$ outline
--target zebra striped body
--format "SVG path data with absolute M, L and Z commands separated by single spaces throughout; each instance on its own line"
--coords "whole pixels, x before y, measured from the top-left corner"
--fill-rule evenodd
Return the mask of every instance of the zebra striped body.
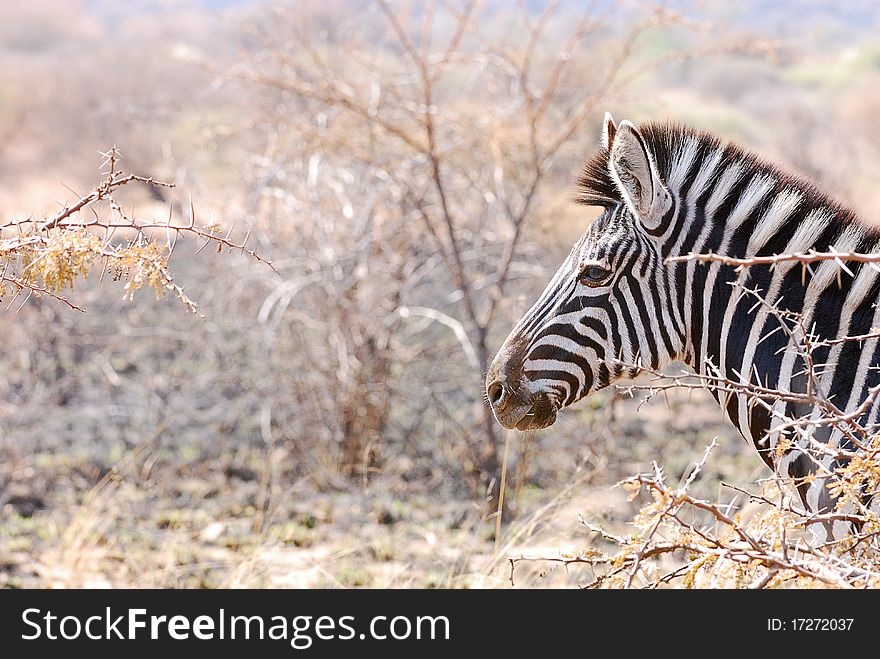
M 806 392 L 809 368 L 796 346 L 805 339 L 796 326 L 784 328 L 780 315 L 790 311 L 800 314 L 811 338 L 829 342 L 813 351 L 817 390 L 845 413 L 857 409 L 880 380 L 880 343 L 876 338 L 836 343 L 830 340 L 871 333 L 880 323 L 878 270 L 868 264 L 850 263 L 844 271 L 834 260 L 814 264 L 808 269 L 789 261 L 740 269 L 717 262 L 666 261 L 678 255 L 711 253 L 743 258 L 814 250 L 871 253 L 880 251 L 880 236 L 809 183 L 711 136 L 675 126 L 616 124 L 606 115 L 602 149 L 588 164 L 579 181 L 580 201 L 606 209 L 581 238 L 540 297 L 509 335 L 487 375 L 487 391 L 497 419 L 508 428 L 535 429 L 552 424 L 558 410 L 621 378 L 637 376 L 641 366 L 659 369 L 674 361 L 683 361 L 699 373 L 785 392 Z M 770 410 L 746 396 L 715 393 L 733 423 L 782 477 L 792 479 L 809 510 L 826 510 L 831 503 L 820 477 L 809 484 L 802 479 L 818 470 L 832 468 L 832 459 L 795 448 L 777 452 L 783 420 L 820 414 L 812 405 L 778 401 Z M 809 427 L 811 440 L 845 446 L 846 440 L 833 424 Z M 877 422 L 879 405 L 875 402 L 857 420 L 865 427 Z

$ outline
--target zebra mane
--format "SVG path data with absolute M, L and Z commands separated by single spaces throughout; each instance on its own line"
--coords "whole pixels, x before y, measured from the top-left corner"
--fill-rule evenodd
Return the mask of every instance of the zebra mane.
M 775 179 L 778 183 L 778 189 L 792 189 L 798 191 L 809 206 L 814 208 L 825 207 L 840 222 L 844 224 L 855 222 L 877 234 L 878 230 L 859 220 L 854 211 L 820 189 L 816 183 L 804 176 L 790 172 L 758 155 L 731 142 L 724 144 L 717 136 L 674 123 L 652 122 L 638 126 L 638 131 L 651 151 L 661 177 L 668 182 L 673 166 L 684 149 L 696 148 L 695 164 L 704 162 L 710 155 L 722 147 L 724 152 L 722 162 L 727 164 L 738 162 L 743 169 L 742 175 L 748 177 L 763 175 Z M 575 202 L 584 205 L 608 207 L 621 203 L 623 199 L 609 172 L 609 150 L 602 146 L 586 163 L 576 182 Z

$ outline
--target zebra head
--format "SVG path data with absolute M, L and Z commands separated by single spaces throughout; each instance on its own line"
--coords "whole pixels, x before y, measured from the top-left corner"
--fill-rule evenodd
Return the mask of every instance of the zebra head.
M 587 196 L 582 201 L 606 207 L 578 241 L 537 301 L 508 335 L 488 371 L 486 383 L 487 398 L 498 421 L 505 427 L 531 431 L 552 425 L 559 410 L 621 378 L 637 375 L 639 363 L 657 368 L 679 357 L 684 349 L 683 333 L 675 327 L 670 310 L 678 296 L 664 265 L 656 235 L 661 225 L 669 225 L 677 204 L 659 175 L 653 154 L 635 126 L 626 120 L 616 127 L 610 115 L 606 114 L 602 134 L 602 151 L 588 164 L 583 177 L 592 179 L 586 187 L 594 191 L 603 180 L 608 194 Z

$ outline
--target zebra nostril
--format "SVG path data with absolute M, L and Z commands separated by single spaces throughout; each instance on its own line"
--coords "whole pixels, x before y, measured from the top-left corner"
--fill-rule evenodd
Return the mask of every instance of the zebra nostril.
M 506 391 L 505 385 L 499 381 L 493 381 L 487 388 L 487 392 L 490 404 L 494 407 L 498 407 L 503 401 L 505 397 Z

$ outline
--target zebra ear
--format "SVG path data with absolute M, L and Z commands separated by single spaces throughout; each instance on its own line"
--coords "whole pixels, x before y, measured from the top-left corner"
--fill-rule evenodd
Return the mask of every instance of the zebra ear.
M 671 196 L 661 180 L 647 146 L 635 126 L 630 122 L 625 120 L 620 123 L 614 135 L 609 156 L 609 167 L 610 173 L 630 209 L 648 228 L 656 228 L 671 203 Z
M 606 112 L 604 116 L 601 137 L 601 145 L 606 150 L 610 150 L 617 128 L 610 113 Z

